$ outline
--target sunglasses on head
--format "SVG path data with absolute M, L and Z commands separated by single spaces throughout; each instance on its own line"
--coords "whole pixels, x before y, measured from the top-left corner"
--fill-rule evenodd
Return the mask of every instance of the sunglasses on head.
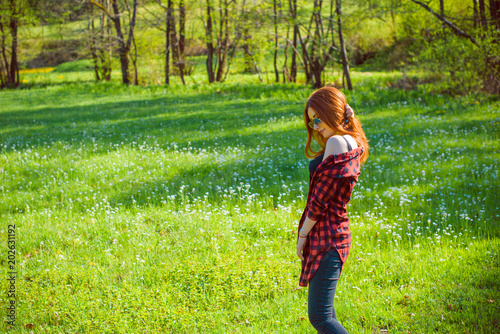
M 323 122 L 318 118 L 317 117 L 313 118 L 308 124 L 310 128 L 314 129 L 314 125 L 320 126 L 319 125 Z

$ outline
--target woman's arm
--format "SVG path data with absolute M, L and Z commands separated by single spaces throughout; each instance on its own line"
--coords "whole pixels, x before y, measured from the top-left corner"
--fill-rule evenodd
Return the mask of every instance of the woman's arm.
M 296 252 L 297 250 L 297 256 L 303 260 L 303 248 L 307 239 L 307 236 L 317 222 L 317 221 L 326 211 L 330 202 L 331 197 L 335 191 L 336 183 L 334 179 L 323 174 L 317 181 L 308 205 L 309 209 L 307 213 L 302 227 L 299 232 L 299 237 L 297 241 Z M 340 136 L 334 136 L 328 139 L 325 150 L 324 159 L 330 155 L 342 153 L 348 151 L 347 145 L 344 139 Z
M 310 206 L 312 206 L 306 216 L 303 226 L 300 231 L 301 231 L 302 236 L 306 236 L 314 226 L 316 224 L 318 216 L 327 209 L 330 195 L 335 191 L 333 191 L 334 184 L 333 180 L 329 178 L 320 178 L 317 183 L 312 195 Z M 323 160 L 332 155 L 343 153 L 348 151 L 346 141 L 340 136 L 336 135 L 329 138 L 326 145 L 325 152 Z M 314 217 L 312 219 L 308 216 Z
M 306 236 L 314 226 L 315 225 L 317 221 L 315 220 L 313 220 L 306 216 L 304 223 L 302 227 L 299 232 L 301 236 Z
M 333 181 L 324 179 L 317 182 L 317 189 L 313 193 L 310 205 L 315 207 L 307 213 L 313 215 L 318 219 L 322 212 L 327 211 L 329 195 L 335 191 L 331 188 L 335 185 L 330 181 Z M 342 137 L 337 135 L 338 136 L 333 136 L 328 139 L 326 145 L 323 160 L 325 160 L 328 156 L 343 153 L 348 151 L 347 143 Z M 303 248 L 307 239 L 307 236 L 318 221 L 310 218 L 306 215 L 303 225 L 299 232 L 299 237 L 297 241 L 296 249 L 298 257 L 303 260 Z M 350 106 L 346 104 L 346 117 L 349 118 L 354 115 L 354 112 Z M 329 188 L 329 191 L 325 192 L 325 188 Z
M 308 203 L 308 209 L 305 223 L 307 222 L 310 227 L 308 230 L 304 230 L 304 232 L 309 232 L 313 227 L 317 220 L 326 212 L 331 201 L 331 198 L 335 192 L 336 180 L 327 174 L 321 173 L 316 182 Z M 329 156 L 349 151 L 348 150 L 347 145 L 344 139 L 340 136 L 332 136 L 327 141 L 323 160 Z

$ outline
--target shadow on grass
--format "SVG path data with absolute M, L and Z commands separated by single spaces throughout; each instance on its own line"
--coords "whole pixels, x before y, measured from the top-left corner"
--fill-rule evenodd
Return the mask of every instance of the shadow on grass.
M 248 96 L 232 87 L 226 87 L 229 92 L 213 93 L 198 93 L 187 96 L 179 96 L 152 98 L 137 97 L 128 101 L 97 103 L 82 106 L 40 107 L 35 104 L 31 109 L 0 112 L 1 140 L 8 147 L 14 144 L 18 146 L 28 146 L 49 145 L 55 142 L 77 142 L 84 145 L 98 142 L 101 146 L 126 140 L 130 141 L 146 137 L 154 137 L 159 142 L 169 142 L 175 138 L 176 142 L 188 142 L 190 135 L 194 141 L 198 133 L 214 137 L 221 134 L 223 129 L 232 130 L 236 127 L 244 128 L 265 123 L 271 118 L 287 117 L 292 113 L 301 114 L 302 110 L 292 102 L 278 103 L 261 98 L 258 92 L 252 91 L 256 87 L 250 86 Z M 260 95 L 272 95 L 272 89 Z M 102 91 L 100 97 L 108 97 Z M 34 96 L 31 100 L 38 100 L 38 96 Z
M 259 91 L 260 85 L 226 86 L 223 91 L 217 92 L 218 86 L 201 88 L 210 90 L 203 93 L 192 90 L 185 96 L 134 96 L 127 101 L 92 103 L 84 106 L 68 107 L 33 107 L 31 111 L 9 111 L 0 113 L 0 138 L 4 145 L 0 150 L 7 154 L 15 144 L 18 152 L 33 146 L 49 146 L 56 143 L 96 147 L 90 155 L 106 155 L 125 145 L 141 144 L 156 145 L 160 148 L 168 148 L 175 142 L 179 148 L 193 148 L 224 152 L 232 147 L 243 145 L 246 151 L 261 146 L 287 147 L 291 144 L 305 142 L 305 132 L 301 120 L 303 104 L 299 102 L 270 97 L 282 87 L 272 87 Z M 111 203 L 129 206 L 161 205 L 162 198 L 177 192 L 183 184 L 197 188 L 189 196 L 202 198 L 206 192 L 210 192 L 209 199 L 215 202 L 221 199 L 220 194 L 214 194 L 215 185 L 225 188 L 238 186 L 236 180 L 247 180 L 264 195 L 277 197 L 283 192 L 281 181 L 290 181 L 286 176 L 302 182 L 307 180 L 306 168 L 300 171 L 294 167 L 300 158 L 307 164 L 307 160 L 302 157 L 302 148 L 292 149 L 297 153 L 284 158 L 274 159 L 273 164 L 277 171 L 275 180 L 267 180 L 269 188 L 259 188 L 260 181 L 257 169 L 266 167 L 266 161 L 245 156 L 215 167 L 209 164 L 186 167 L 144 183 L 136 182 L 128 189 L 122 189 L 118 192 L 108 189 Z M 369 173 L 377 173 L 376 166 L 382 171 L 391 171 L 385 177 L 385 184 L 376 188 L 379 194 L 391 188 L 410 186 L 405 176 L 405 171 L 412 170 L 416 172 L 415 165 L 428 168 L 422 162 L 408 156 L 422 151 L 421 143 L 435 135 L 435 129 L 463 133 L 470 139 L 473 135 L 486 133 L 484 121 L 450 118 L 442 115 L 436 120 L 440 123 L 410 122 L 410 127 L 403 123 L 397 128 L 392 125 L 395 120 L 393 116 L 380 115 L 365 122 L 373 139 L 370 144 L 377 149 L 373 157 L 378 156 L 378 163 L 371 165 L 370 158 L 364 169 Z M 440 158 L 445 153 L 469 156 L 474 155 L 481 162 L 497 153 L 493 147 L 479 149 L 472 144 L 464 147 L 458 143 L 446 142 L 446 147 L 426 148 L 429 164 L 436 160 L 436 168 L 442 168 Z M 459 195 L 480 190 L 470 188 L 475 179 L 471 172 L 473 166 L 464 166 L 463 175 L 468 176 L 450 184 Z M 80 86 L 74 88 L 82 94 L 78 97 L 109 98 L 109 94 L 116 93 L 116 87 L 109 85 L 109 93 L 101 87 L 96 97 L 93 92 L 96 87 L 90 85 L 89 92 Z M 434 180 L 430 174 L 426 180 L 419 183 L 422 188 L 430 188 L 425 193 L 425 198 L 437 198 L 442 195 L 442 190 L 431 188 Z M 386 133 L 402 148 L 385 152 L 378 147 Z M 426 205 L 426 210 L 434 211 L 440 210 L 439 203 L 432 202 Z M 158 196 L 148 200 L 146 193 L 155 189 Z M 79 193 L 69 191 L 66 196 L 77 198 Z M 496 195 L 488 197 L 488 203 L 498 200 Z M 395 134 L 402 130 L 409 133 L 406 137 Z M 44 185 L 40 184 L 30 187 L 33 192 Z M 420 204 L 414 203 L 411 211 L 418 210 Z M 268 130 L 274 125 L 278 125 L 277 130 Z M 290 92 L 291 88 L 287 86 L 283 93 Z M 236 170 L 239 178 L 232 178 Z M 61 92 L 54 92 L 54 99 Z M 167 183 L 170 191 L 164 190 Z M 18 190 L 12 184 L 12 191 Z M 122 92 L 127 88 L 119 87 Z M 163 92 L 156 86 L 157 92 Z M 31 98 L 37 100 L 39 95 Z
M 187 98 L 180 107 L 169 105 L 168 99 L 163 99 L 150 106 L 139 106 L 133 102 L 111 103 L 86 108 L 92 111 L 68 112 L 66 108 L 45 108 L 37 111 L 33 111 L 23 116 L 18 116 L 2 114 L 0 118 L 3 124 L 10 123 L 1 131 L 2 142 L 8 146 L 13 144 L 30 146 L 47 145 L 60 141 L 69 143 L 76 142 L 84 145 L 97 143 L 106 151 L 109 145 L 126 140 L 130 142 L 140 138 L 154 137 L 157 142 L 196 142 L 197 132 L 204 132 L 204 136 L 216 137 L 221 131 L 234 129 L 235 125 L 239 127 L 251 126 L 262 123 L 266 117 L 279 117 L 290 114 L 291 110 L 285 107 L 274 108 L 263 113 L 250 112 L 247 108 L 247 102 L 235 102 L 230 104 L 231 113 L 222 114 L 217 110 L 200 109 L 196 111 L 190 111 L 187 107 Z M 263 102 L 253 102 L 253 107 L 261 110 L 269 108 L 269 103 Z M 199 102 L 204 102 L 200 97 Z

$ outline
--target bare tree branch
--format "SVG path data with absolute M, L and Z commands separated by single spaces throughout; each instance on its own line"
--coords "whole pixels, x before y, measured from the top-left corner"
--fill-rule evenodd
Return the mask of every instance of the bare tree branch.
M 90 3 L 94 4 L 96 6 L 102 10 L 113 22 L 115 20 L 114 16 L 111 15 L 107 10 L 107 9 L 100 4 L 94 1 L 95 0 L 90 0 Z
M 137 14 L 138 0 L 134 0 L 133 7 L 133 11 L 132 18 L 129 24 L 130 24 L 129 29 L 129 35 L 127 43 L 127 48 L 130 48 L 132 40 L 133 39 L 134 39 L 133 33 L 134 35 L 134 31 L 136 20 Z M 127 7 L 129 7 L 128 2 L 128 0 L 126 0 Z M 130 8 L 128 8 L 129 13 L 130 15 Z
M 150 19 L 146 16 L 142 17 L 141 19 L 148 24 L 161 31 L 165 33 L 166 29 L 162 27 L 164 19 L 162 16 L 158 16 L 157 13 L 149 9 L 148 9 L 146 5 L 143 9 L 145 11 L 149 14 L 155 19 L 153 20 Z
M 293 45 L 293 41 L 285 37 L 281 36 L 279 36 L 289 43 L 295 53 L 298 57 L 300 62 L 301 62 L 302 66 L 305 67 L 304 61 L 300 55 L 299 51 Z
M 161 0 L 157 0 L 158 5 L 163 8 L 163 9 L 168 10 L 168 7 L 162 4 Z
M 456 34 L 462 37 L 464 37 L 470 40 L 473 44 L 478 45 L 478 44 L 474 38 L 463 31 L 441 15 L 433 11 L 430 7 L 423 3 L 419 1 L 414 0 L 410 0 L 412 1 L 425 9 L 432 14 L 451 28 L 454 32 Z

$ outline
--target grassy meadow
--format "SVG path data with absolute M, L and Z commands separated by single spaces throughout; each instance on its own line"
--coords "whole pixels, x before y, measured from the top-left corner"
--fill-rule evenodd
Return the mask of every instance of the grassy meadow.
M 301 262 L 295 254 L 296 230 L 308 193 L 308 161 L 303 154 L 306 134 L 302 118 L 304 103 L 312 90 L 304 85 L 260 84 L 255 76 L 232 75 L 226 84 L 203 85 L 201 76 L 186 85 L 125 87 L 117 83 L 92 83 L 91 71 L 74 75 L 89 75 L 88 82 L 75 83 L 70 72 L 27 73 L 22 77 L 33 86 L 0 92 L 0 205 L 3 277 L 7 277 L 7 226 L 15 223 L 17 315 L 15 333 L 315 333 L 307 317 L 307 288 L 297 288 Z M 336 297 L 337 317 L 350 333 L 500 333 L 500 261 L 499 142 L 500 99 L 489 96 L 452 97 L 434 93 L 430 83 L 408 91 L 391 88 L 401 77 L 401 73 L 352 73 L 356 91 L 345 93 L 363 124 L 372 149 L 348 208 L 353 238 L 352 249 L 341 276 Z M 50 76 L 54 84 L 36 84 L 36 76 Z M 6 319 L 7 294 L 1 293 L 2 319 Z M 8 290 L 8 281 L 1 279 L 2 292 Z M 4 321 L 0 331 L 8 331 Z

